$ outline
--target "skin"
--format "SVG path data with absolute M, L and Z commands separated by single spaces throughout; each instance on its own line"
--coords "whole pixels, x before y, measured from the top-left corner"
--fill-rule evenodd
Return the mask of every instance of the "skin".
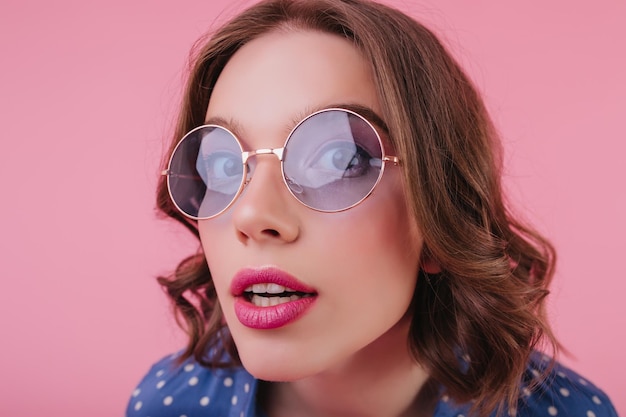
M 256 165 L 252 179 L 232 206 L 218 217 L 198 222 L 201 240 L 226 320 L 246 369 L 258 379 L 283 382 L 266 385 L 264 404 L 269 416 L 399 416 L 426 406 L 416 396 L 428 378 L 427 372 L 414 361 L 407 348 L 409 316 L 407 312 L 415 286 L 419 267 L 435 273 L 436 266 L 419 259 L 423 240 L 415 220 L 408 215 L 400 167 L 389 166 L 373 194 L 356 207 L 340 213 L 320 213 L 303 206 L 289 192 L 283 183 L 278 160 L 273 156 L 256 156 Z M 289 132 L 299 120 L 313 111 L 343 103 L 365 106 L 382 115 L 368 62 L 348 41 L 334 35 L 310 31 L 284 30 L 263 35 L 242 47 L 230 60 L 217 81 L 207 111 L 207 119 L 226 119 L 247 150 L 282 147 Z M 268 266 L 281 268 L 318 292 L 314 307 L 296 321 L 278 329 L 260 330 L 244 327 L 235 316 L 230 286 L 234 275 L 242 268 L 261 268 Z

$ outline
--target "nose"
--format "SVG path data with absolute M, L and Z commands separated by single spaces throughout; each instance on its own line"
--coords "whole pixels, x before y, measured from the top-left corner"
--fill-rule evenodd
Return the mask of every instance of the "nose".
M 259 243 L 288 243 L 296 241 L 300 232 L 300 225 L 295 206 L 297 202 L 289 192 L 284 184 L 279 160 L 272 155 L 256 154 L 254 163 L 250 165 L 252 169 L 249 181 L 233 208 L 233 223 L 239 240 L 246 244 L 251 241 Z

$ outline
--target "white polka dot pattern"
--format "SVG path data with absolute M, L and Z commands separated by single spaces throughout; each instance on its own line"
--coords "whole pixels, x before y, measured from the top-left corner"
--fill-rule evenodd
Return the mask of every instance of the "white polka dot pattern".
M 206 416 L 229 417 L 267 417 L 257 410 L 255 398 L 258 382 L 242 368 L 222 369 L 208 369 L 189 359 L 181 365 L 176 365 L 178 354 L 166 357 L 153 366 L 151 370 L 132 393 L 126 412 L 126 417 L 201 417 Z M 510 417 L 559 417 L 563 416 L 598 417 L 618 417 L 608 397 L 590 382 L 557 363 L 549 372 L 545 369 L 551 359 L 539 354 L 535 354 L 523 378 L 517 408 L 508 410 L 506 414 Z M 437 417 L 464 417 L 469 415 L 471 403 L 458 404 L 443 390 L 436 412 Z

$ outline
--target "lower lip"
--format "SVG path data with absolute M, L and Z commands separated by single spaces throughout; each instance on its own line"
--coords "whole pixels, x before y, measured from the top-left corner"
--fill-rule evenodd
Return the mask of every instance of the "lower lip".
M 301 317 L 312 307 L 316 297 L 306 297 L 273 306 L 263 307 L 259 307 L 242 297 L 237 297 L 234 306 L 236 315 L 238 319 L 244 326 L 255 329 L 266 330 L 279 328 L 297 320 Z

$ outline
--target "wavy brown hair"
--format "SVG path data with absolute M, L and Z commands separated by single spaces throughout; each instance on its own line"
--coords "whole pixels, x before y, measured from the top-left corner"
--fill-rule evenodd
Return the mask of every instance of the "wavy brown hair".
M 335 34 L 352 42 L 370 64 L 392 146 L 401 158 L 410 209 L 417 220 L 424 238 L 424 254 L 438 263 L 443 271 L 435 275 L 420 273 L 412 305 L 413 314 L 409 343 L 416 360 L 427 369 L 432 379 L 443 385 L 448 395 L 459 402 L 474 401 L 474 412 L 482 416 L 505 404 L 515 409 L 519 394 L 519 384 L 532 352 L 543 340 L 555 351 L 558 345 L 546 321 L 544 301 L 552 275 L 555 258 L 554 250 L 548 241 L 513 216 L 504 200 L 501 182 L 501 151 L 499 139 L 480 96 L 470 80 L 435 35 L 421 24 L 395 9 L 365 0 L 271 0 L 258 3 L 234 18 L 209 37 L 201 39 L 194 49 L 190 71 L 170 152 L 185 133 L 203 123 L 213 87 L 227 62 L 242 45 L 270 31 L 313 30 Z M 239 362 L 236 350 L 227 332 L 222 332 L 224 322 L 209 270 L 203 255 L 199 252 L 181 262 L 173 275 L 158 279 L 173 302 L 180 323 L 190 337 L 182 358 L 193 357 L 206 366 L 226 365 L 211 362 L 207 355 L 210 348 L 220 348 L 230 353 L 230 365 Z M 158 185 L 157 203 L 159 211 L 181 223 L 198 237 L 197 223 L 179 214 L 169 197 L 163 176 Z

